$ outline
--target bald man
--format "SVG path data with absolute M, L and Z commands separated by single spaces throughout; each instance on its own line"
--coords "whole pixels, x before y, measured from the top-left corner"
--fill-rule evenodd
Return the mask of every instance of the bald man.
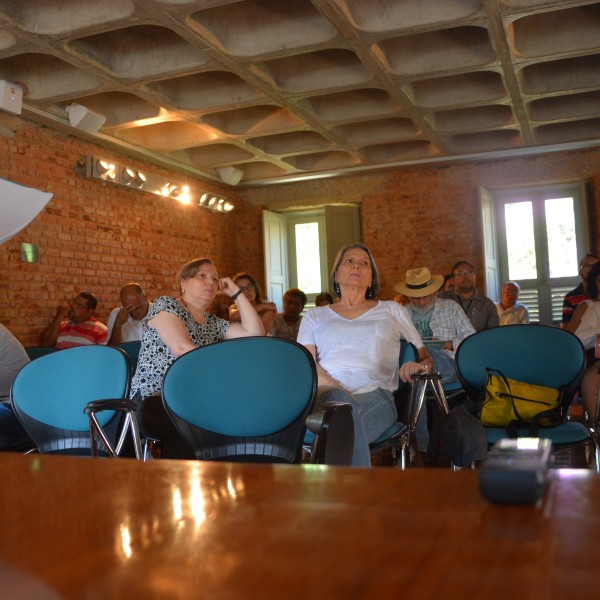
M 122 288 L 120 292 L 121 307 L 116 308 L 110 313 L 107 325 L 108 325 L 108 345 L 114 345 L 129 341 L 141 340 L 143 336 L 143 330 L 142 321 L 149 311 L 153 304 L 146 299 L 144 289 L 138 283 L 129 283 Z

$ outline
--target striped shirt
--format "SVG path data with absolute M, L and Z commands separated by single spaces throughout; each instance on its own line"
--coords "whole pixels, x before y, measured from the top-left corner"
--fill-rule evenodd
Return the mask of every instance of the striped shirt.
M 59 328 L 57 341 L 55 347 L 59 349 L 64 349 L 86 345 L 106 345 L 108 338 L 108 328 L 92 316 L 89 320 L 81 323 L 75 323 L 69 320 L 62 321 Z

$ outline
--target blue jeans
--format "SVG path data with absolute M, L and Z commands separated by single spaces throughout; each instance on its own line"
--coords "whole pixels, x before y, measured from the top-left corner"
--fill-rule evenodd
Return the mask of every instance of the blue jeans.
M 0 450 L 5 450 L 18 449 L 24 445 L 31 444 L 33 447 L 33 442 L 25 431 L 14 413 L 11 405 L 6 402 L 0 402 Z
M 369 443 L 373 441 L 397 420 L 397 412 L 392 392 L 382 389 L 377 389 L 371 392 L 352 394 L 342 388 L 325 386 L 319 386 L 315 405 L 316 411 L 332 403 L 349 404 L 352 408 L 352 415 L 354 427 L 354 444 L 352 460 L 352 465 L 360 467 L 371 467 L 371 462 L 369 448 Z
M 435 371 L 440 373 L 443 384 L 458 382 L 458 378 L 456 370 L 455 361 L 443 351 L 438 348 L 426 348 L 433 361 Z

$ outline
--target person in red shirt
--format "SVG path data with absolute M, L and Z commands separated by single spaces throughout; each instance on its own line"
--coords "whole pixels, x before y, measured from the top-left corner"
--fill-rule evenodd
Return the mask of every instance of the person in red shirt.
M 72 302 L 70 306 L 61 303 L 57 308 L 56 315 L 42 335 L 41 342 L 43 346 L 53 346 L 59 349 L 65 349 L 83 345 L 106 344 L 108 339 L 108 331 L 107 326 L 96 319 L 93 315 L 98 303 L 96 296 L 89 292 L 81 292 Z

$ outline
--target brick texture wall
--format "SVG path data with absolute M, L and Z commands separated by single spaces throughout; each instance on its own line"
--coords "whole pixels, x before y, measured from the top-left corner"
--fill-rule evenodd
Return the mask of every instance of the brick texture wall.
M 380 273 L 382 284 L 381 298 L 392 298 L 395 294 L 393 287 L 395 282 L 404 280 L 407 268 L 427 266 L 435 273 L 446 274 L 457 260 L 466 259 L 473 263 L 479 273 L 478 285 L 483 288 L 483 244 L 479 197 L 480 188 L 537 185 L 560 182 L 589 180 L 591 192 L 590 205 L 591 251 L 598 250 L 593 231 L 600 231 L 600 217 L 597 207 L 600 200 L 600 149 L 575 152 L 548 154 L 544 156 L 453 165 L 434 168 L 404 169 L 384 174 L 319 180 L 247 191 L 246 196 L 250 203 L 272 209 L 297 209 L 333 203 L 352 203 L 360 205 L 363 225 L 363 240 L 373 251 Z
M 40 333 L 53 316 L 58 302 L 71 299 L 78 291 L 88 289 L 100 297 L 98 317 L 104 321 L 118 302 L 118 289 L 129 280 L 140 281 L 151 297 L 175 292 L 175 273 L 188 259 L 206 255 L 213 258 L 222 276 L 246 270 L 263 282 L 262 208 L 279 211 L 339 203 L 360 204 L 365 242 L 372 248 L 381 272 L 383 298 L 393 297 L 393 283 L 403 279 L 407 268 L 426 265 L 437 273 L 446 273 L 458 258 L 467 258 L 482 270 L 482 239 L 479 206 L 479 188 L 542 184 L 561 181 L 590 180 L 591 226 L 597 232 L 600 216 L 596 207 L 600 198 L 600 149 L 516 159 L 451 165 L 434 168 L 405 169 L 387 173 L 308 181 L 240 192 L 202 183 L 203 188 L 230 196 L 239 208 L 225 216 L 157 197 L 84 178 L 75 172 L 75 163 L 87 154 L 98 154 L 158 173 L 170 174 L 165 170 L 100 149 L 95 145 L 11 115 L 0 113 L 0 176 L 55 194 L 45 210 L 24 230 L 0 247 L 0 321 L 9 327 L 25 345 L 37 345 Z M 40 246 L 40 262 L 32 265 L 20 261 L 20 242 L 33 242 Z M 593 236 L 592 250 L 598 249 Z
M 26 346 L 38 344 L 40 335 L 53 316 L 59 301 L 70 301 L 79 291 L 90 290 L 100 298 L 96 316 L 105 322 L 111 309 L 118 305 L 118 293 L 121 286 L 130 281 L 140 281 L 150 297 L 175 292 L 175 275 L 183 263 L 195 257 L 210 256 L 222 275 L 233 275 L 239 268 L 237 242 L 238 220 L 243 213 L 217 214 L 172 200 L 86 178 L 75 173 L 76 162 L 88 154 L 99 154 L 115 161 L 126 162 L 136 168 L 172 177 L 172 173 L 155 166 L 132 160 L 70 136 L 19 118 L 0 114 L 0 176 L 15 182 L 53 193 L 53 198 L 39 216 L 15 237 L 0 246 L 0 319 Z M 31 265 L 20 261 L 20 242 L 39 244 L 40 261 Z M 239 196 L 210 184 L 202 185 L 203 189 L 224 194 L 240 203 Z M 184 176 L 178 175 L 179 182 L 199 185 Z

